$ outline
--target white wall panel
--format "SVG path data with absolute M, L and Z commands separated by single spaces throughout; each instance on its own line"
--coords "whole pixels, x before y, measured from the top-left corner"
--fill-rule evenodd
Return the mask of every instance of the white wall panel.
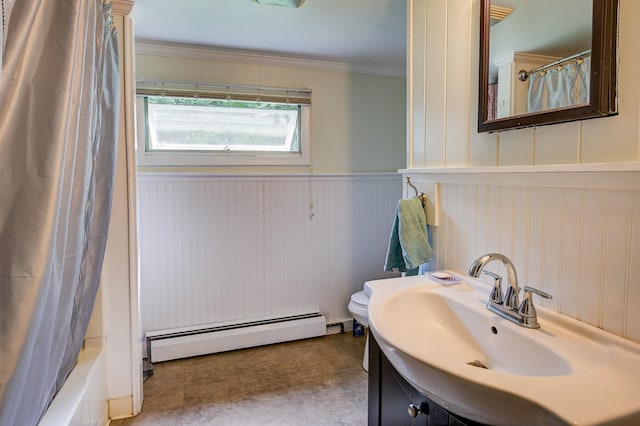
M 634 194 L 632 201 L 630 239 L 630 245 L 628 255 L 628 283 L 627 292 L 625 296 L 626 302 L 625 313 L 625 328 L 624 333 L 629 339 L 640 342 L 640 310 L 638 306 L 640 303 L 640 262 L 637 261 L 640 257 L 640 190 Z
M 311 220 L 311 183 L 305 180 L 285 182 L 265 182 L 265 193 L 264 226 L 265 238 L 255 243 L 263 245 L 264 267 L 263 282 L 255 283 L 257 288 L 264 288 L 265 316 L 291 312 L 290 306 L 298 307 L 298 311 L 320 308 L 315 303 L 315 299 L 304 298 L 311 292 L 311 258 L 308 249 L 312 237 Z
M 527 282 L 535 287 L 541 287 L 544 279 L 543 272 L 544 268 L 543 247 L 545 243 L 546 225 L 546 214 L 547 210 L 546 201 L 546 195 L 543 189 L 539 188 L 528 188 L 529 196 L 530 194 L 528 212 L 524 213 L 529 215 L 529 250 L 527 260 Z
M 349 318 L 346 306 L 352 293 L 360 289 L 366 280 L 394 275 L 382 272 L 390 229 L 398 199 L 403 194 L 400 175 L 373 175 L 248 177 L 141 175 L 139 189 L 140 235 L 141 311 L 143 332 L 319 309 L 330 322 Z
M 426 63 L 425 72 L 422 76 L 418 75 L 416 77 L 425 79 L 424 85 L 425 89 L 425 109 L 424 122 L 425 130 L 424 139 L 414 141 L 418 144 L 422 144 L 426 153 L 426 167 L 444 167 L 446 132 L 445 128 L 446 114 L 446 85 L 447 65 L 446 60 L 447 38 L 447 2 L 441 1 L 426 2 L 426 28 L 422 25 L 422 30 L 426 31 Z M 436 31 L 442 36 L 436 39 L 428 36 L 431 31 Z
M 607 194 L 606 205 L 607 205 L 606 240 L 604 246 L 603 273 L 603 297 L 602 304 L 604 313 L 602 323 L 602 327 L 617 334 L 623 334 L 627 289 L 630 284 L 628 280 L 628 264 L 631 260 L 629 255 L 630 249 L 630 232 L 633 198 L 624 192 L 612 191 Z
M 510 258 L 515 262 L 518 269 L 519 277 L 524 282 L 530 282 L 528 274 L 528 259 L 530 248 L 529 240 L 530 232 L 530 214 L 516 214 L 516 212 L 520 212 L 525 208 L 528 212 L 529 193 L 526 188 L 515 190 L 514 194 L 512 210 L 513 229 L 512 234 L 513 247 Z
M 427 37 L 425 23 L 427 19 L 426 1 L 408 2 L 408 25 L 411 36 L 407 42 L 407 56 L 408 62 L 407 71 L 410 76 L 407 86 L 408 93 L 407 100 L 412 112 L 407 118 L 409 143 L 408 147 L 412 150 L 407 153 L 407 163 L 413 167 L 426 167 L 425 139 L 426 107 L 425 103 L 426 95 L 426 59 L 426 43 Z
M 566 206 L 563 201 L 566 191 L 563 189 L 551 188 L 545 190 L 545 210 L 543 242 L 540 246 L 540 251 L 542 259 L 541 277 L 539 283 L 531 283 L 532 286 L 546 291 L 549 287 L 547 283 L 556 283 L 552 287 L 556 294 L 554 298 L 550 300 L 540 300 L 540 304 L 552 309 L 557 310 L 559 300 L 563 284 L 560 278 L 561 265 L 563 261 L 563 250 L 564 246 L 563 233 L 563 228 Z
M 476 83 L 471 81 L 469 77 L 471 70 L 471 52 L 467 47 L 471 39 L 472 4 L 467 2 L 443 2 L 447 5 L 446 18 L 447 22 L 446 29 L 446 40 L 445 65 L 446 77 L 445 81 L 446 89 L 445 114 L 445 164 L 449 167 L 464 167 L 468 165 L 470 130 L 469 126 L 470 102 L 472 84 L 474 91 Z
M 640 251 L 640 191 L 611 189 L 522 187 L 506 185 L 483 185 L 456 183 L 440 183 L 441 219 L 436 247 L 439 268 L 449 268 L 465 274 L 471 263 L 478 257 L 489 252 L 500 252 L 511 258 L 516 267 L 521 287 L 528 285 L 542 289 L 554 295 L 551 301 L 536 299 L 536 303 L 640 343 L 640 267 L 636 260 Z M 505 274 L 503 266 L 490 264 L 490 269 Z
M 583 242 L 582 276 L 579 313 L 579 319 L 595 326 L 600 326 L 602 315 L 601 309 L 603 276 L 603 261 L 606 238 L 606 215 L 605 206 L 607 193 L 601 190 L 585 193 L 585 200 Z
M 551 126 L 540 126 L 535 129 L 535 164 L 560 164 L 580 162 L 580 139 L 582 122 L 576 121 L 574 122 L 564 123 Z
M 261 247 L 254 242 L 262 239 L 261 209 L 255 207 L 262 205 L 262 188 L 259 182 L 219 182 L 215 184 L 201 180 L 155 181 L 140 179 L 141 303 L 144 331 L 150 323 L 157 329 L 221 321 L 237 315 L 258 316 L 262 311 L 262 299 L 251 283 L 259 280 L 261 273 Z M 250 292 L 254 297 L 245 297 Z M 232 282 L 229 286 L 220 284 Z
M 582 280 L 582 271 L 580 266 L 583 258 L 584 234 L 584 193 L 580 191 L 566 191 L 564 199 L 564 225 L 562 231 L 563 244 L 562 261 L 560 265 L 560 276 L 559 281 L 562 285 L 559 294 L 559 298 L 558 309 L 570 316 L 577 318 L 579 313 L 578 309 L 580 302 L 580 291 Z
M 420 69 L 409 70 L 409 85 L 426 86 L 424 101 L 414 92 L 414 99 L 420 99 L 419 103 L 409 106 L 408 113 L 413 121 L 413 128 L 419 128 L 422 121 L 426 126 L 426 132 L 409 141 L 408 152 L 420 155 L 427 152 L 427 164 L 422 166 L 424 159 L 415 157 L 408 167 L 453 167 L 544 164 L 621 162 L 640 160 L 640 127 L 637 122 L 640 112 L 640 86 L 636 82 L 637 70 L 640 66 L 640 51 L 636 46 L 639 33 L 637 22 L 640 16 L 640 3 L 636 0 L 620 0 L 619 17 L 618 115 L 573 123 L 491 133 L 477 133 L 477 95 L 478 89 L 480 0 L 409 0 L 412 10 L 416 11 L 408 17 L 412 24 L 409 36 L 410 42 L 415 39 L 425 42 L 428 56 L 426 74 Z M 426 3 L 426 19 L 422 14 Z M 416 61 L 412 68 L 423 64 Z M 426 117 L 423 109 L 426 104 Z

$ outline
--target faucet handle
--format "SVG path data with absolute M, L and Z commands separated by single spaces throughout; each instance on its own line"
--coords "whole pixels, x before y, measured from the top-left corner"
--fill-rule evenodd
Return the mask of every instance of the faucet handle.
M 540 328 L 537 320 L 537 312 L 533 303 L 532 294 L 534 293 L 544 298 L 548 299 L 552 299 L 552 295 L 543 291 L 529 286 L 524 286 L 524 295 L 523 300 L 518 309 L 518 311 L 523 317 L 523 322 L 527 327 L 532 328 Z
M 481 273 L 489 276 L 494 279 L 494 286 L 490 294 L 490 301 L 499 304 L 503 304 L 504 300 L 501 285 L 503 277 L 499 275 L 489 271 L 482 270 Z
M 520 288 L 515 287 L 510 284 L 505 293 L 504 299 L 504 304 L 508 309 L 516 310 L 520 304 L 519 300 L 519 296 Z
M 548 299 L 552 299 L 553 297 L 552 295 L 539 289 L 527 286 L 526 285 L 523 289 L 525 292 L 525 297 L 527 297 L 527 292 L 532 293 L 534 293 L 544 298 Z

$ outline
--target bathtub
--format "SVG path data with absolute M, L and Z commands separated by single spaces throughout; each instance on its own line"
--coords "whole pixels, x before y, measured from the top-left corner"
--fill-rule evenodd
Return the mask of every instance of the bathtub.
M 104 338 L 85 339 L 85 346 L 79 354 L 78 362 L 40 421 L 39 426 L 52 426 L 83 425 L 100 426 L 109 424 L 108 415 L 107 392 L 106 351 L 104 344 Z

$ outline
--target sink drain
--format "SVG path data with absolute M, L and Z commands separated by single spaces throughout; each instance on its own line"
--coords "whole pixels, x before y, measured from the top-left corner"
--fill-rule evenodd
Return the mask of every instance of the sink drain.
M 468 362 L 467 364 L 472 366 L 484 369 L 488 369 L 489 368 L 482 363 L 482 362 L 478 360 L 473 360 L 475 361 Z

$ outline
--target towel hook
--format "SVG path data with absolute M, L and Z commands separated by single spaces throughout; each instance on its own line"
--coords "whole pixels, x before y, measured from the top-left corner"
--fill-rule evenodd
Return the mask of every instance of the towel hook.
M 426 207 L 427 200 L 427 195 L 421 192 L 419 194 L 417 188 L 411 181 L 409 176 L 407 176 L 407 184 L 414 190 L 415 194 L 415 195 L 421 202 L 424 208 L 425 205 Z

